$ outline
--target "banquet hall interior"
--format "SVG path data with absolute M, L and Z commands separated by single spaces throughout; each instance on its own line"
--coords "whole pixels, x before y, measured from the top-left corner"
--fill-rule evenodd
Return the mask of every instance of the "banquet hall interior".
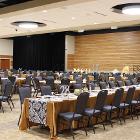
M 0 0 L 0 140 L 93 140 L 139 140 L 140 138 L 140 53 L 140 0 L 47 0 Z

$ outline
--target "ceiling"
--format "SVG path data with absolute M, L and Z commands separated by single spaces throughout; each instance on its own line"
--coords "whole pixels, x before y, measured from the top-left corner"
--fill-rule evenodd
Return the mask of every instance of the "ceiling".
M 113 12 L 113 11 L 112 7 L 119 4 L 129 3 L 140 2 L 140 0 L 85 0 L 34 0 L 23 3 L 6 7 L 0 9 L 0 38 L 19 36 L 26 35 L 45 33 L 55 32 L 66 31 L 76 31 L 80 29 L 89 30 L 106 29 L 111 28 L 111 26 L 125 27 L 130 26 L 135 26 L 140 24 L 140 16 L 130 16 L 117 13 Z M 47 24 L 47 26 L 32 30 L 22 29 L 13 25 L 11 25 L 11 22 L 20 21 L 25 21 L 23 20 L 30 21 L 41 22 Z M 7 0 L 10 1 L 12 0 Z
M 0 0 L 0 8 L 1 8 L 13 5 L 26 2 L 29 1 L 33 1 L 31 0 Z

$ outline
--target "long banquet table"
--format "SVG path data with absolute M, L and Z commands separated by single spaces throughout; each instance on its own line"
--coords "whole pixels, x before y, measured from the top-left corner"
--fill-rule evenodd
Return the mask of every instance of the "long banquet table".
M 57 135 L 57 131 L 63 128 L 61 127 L 63 126 L 59 126 L 58 128 L 58 114 L 61 112 L 65 112 L 74 111 L 76 103 L 76 98 L 69 98 L 71 97 L 60 100 L 49 100 L 47 103 L 46 107 L 47 111 L 46 116 L 46 126 L 48 126 L 50 130 L 50 136 L 51 138 Z M 38 125 L 31 122 L 29 122 L 29 99 L 26 98 L 24 101 L 22 112 L 21 118 L 20 120 L 19 129 L 22 130 L 26 130 L 32 126 L 37 125 Z M 87 107 L 91 107 L 91 108 L 95 105 L 97 94 L 100 91 L 96 91 L 91 93 L 88 103 Z M 111 104 L 113 99 L 113 96 L 115 92 L 115 90 L 109 90 L 108 96 L 107 97 L 106 104 Z M 135 93 L 134 98 L 136 98 L 140 92 L 140 87 L 137 87 Z M 122 100 L 124 100 L 126 95 L 126 93 L 125 91 Z M 128 86 L 127 88 L 124 89 L 128 89 Z

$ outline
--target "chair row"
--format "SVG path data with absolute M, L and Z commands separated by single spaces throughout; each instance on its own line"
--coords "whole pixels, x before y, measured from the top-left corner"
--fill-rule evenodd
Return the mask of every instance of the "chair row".
M 130 82 L 130 80 L 120 81 L 115 81 L 117 82 L 112 81 L 108 81 L 108 83 L 104 82 L 99 82 L 99 85 L 100 89 L 106 89 L 109 85 L 109 88 L 114 89 L 112 88 L 118 87 L 129 86 L 133 85 L 137 85 L 138 84 L 136 80 L 134 79 L 133 78 Z
M 74 135 L 72 125 L 73 121 L 77 121 L 79 125 L 80 121 L 81 122 L 86 133 L 87 136 L 87 127 L 92 126 L 94 132 L 95 134 L 95 130 L 93 120 L 94 116 L 96 119 L 96 123 L 100 122 L 103 125 L 104 131 L 105 129 L 105 123 L 108 122 L 110 123 L 113 128 L 112 118 L 113 119 L 112 115 L 115 111 L 117 114 L 116 118 L 119 119 L 120 123 L 122 123 L 122 121 L 121 119 L 122 117 L 125 123 L 126 110 L 129 110 L 129 112 L 133 120 L 133 116 L 136 115 L 138 119 L 137 105 L 138 107 L 140 104 L 140 95 L 137 99 L 133 100 L 134 95 L 135 91 L 135 87 L 130 87 L 127 92 L 125 100 L 122 103 L 122 98 L 124 94 L 124 90 L 123 88 L 117 89 L 114 95 L 112 102 L 112 104 L 108 105 L 105 104 L 106 102 L 108 92 L 107 90 L 103 90 L 99 92 L 97 96 L 95 105 L 94 105 L 90 108 L 86 108 L 89 97 L 89 93 L 86 92 L 82 93 L 78 96 L 76 105 L 75 112 L 63 112 L 59 113 L 58 118 L 59 122 L 58 125 L 64 121 L 67 121 L 72 135 L 74 140 Z M 83 118 L 87 118 L 87 123 L 85 126 L 85 119 Z M 105 119 L 103 118 L 103 114 L 105 114 Z

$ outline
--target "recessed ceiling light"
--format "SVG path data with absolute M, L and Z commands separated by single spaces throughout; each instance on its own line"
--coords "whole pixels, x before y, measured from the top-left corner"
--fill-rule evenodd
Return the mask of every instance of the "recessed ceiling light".
M 113 12 L 121 14 L 132 15 L 140 15 L 140 2 L 134 2 L 136 3 L 129 2 L 131 3 L 127 3 L 116 5 L 112 7 L 113 11 Z
M 81 29 L 77 31 L 80 33 L 84 32 L 84 29 Z
M 123 14 L 132 15 L 140 15 L 140 5 L 129 5 L 131 6 L 127 6 L 123 8 L 122 7 L 122 12 Z
M 10 24 L 17 26 L 21 28 L 28 29 L 34 29 L 40 27 L 47 25 L 46 24 L 38 22 L 28 21 L 16 21 L 18 22 L 14 22 Z
M 44 10 L 41 12 L 45 13 L 48 11 L 46 10 Z
M 116 26 L 111 26 L 111 29 L 118 29 L 118 27 Z
M 21 28 L 29 29 L 38 28 L 38 24 L 34 23 L 20 23 L 19 26 Z
M 98 24 L 99 23 L 94 22 L 94 24 Z
M 73 17 L 70 19 L 74 20 L 77 18 L 75 17 Z

